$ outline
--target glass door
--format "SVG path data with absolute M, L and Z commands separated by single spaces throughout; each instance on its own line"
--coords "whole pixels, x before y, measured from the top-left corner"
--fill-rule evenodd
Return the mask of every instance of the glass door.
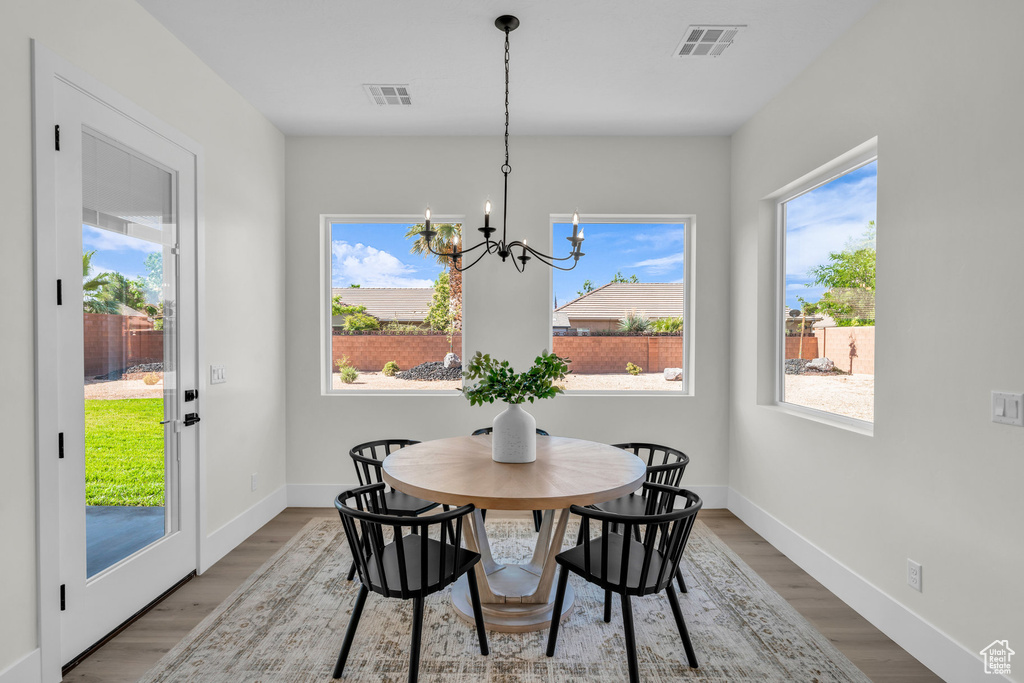
M 198 442 L 195 287 L 195 162 L 192 154 L 71 86 L 58 86 L 56 94 L 61 130 L 61 148 L 56 169 L 59 268 L 61 272 L 59 413 L 64 455 L 60 465 L 60 511 L 62 604 L 61 624 L 62 662 L 73 660 L 196 569 L 196 454 Z

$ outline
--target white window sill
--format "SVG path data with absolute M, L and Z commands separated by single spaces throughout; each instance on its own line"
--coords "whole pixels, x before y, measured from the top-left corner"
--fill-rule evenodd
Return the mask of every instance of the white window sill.
M 787 403 L 777 403 L 760 406 L 771 411 L 790 415 L 867 436 L 873 436 L 874 423 L 810 408 Z

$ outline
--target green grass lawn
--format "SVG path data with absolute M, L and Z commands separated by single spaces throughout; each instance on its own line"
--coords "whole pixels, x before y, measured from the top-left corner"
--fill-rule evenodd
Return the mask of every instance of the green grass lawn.
M 85 444 L 86 504 L 106 506 L 164 506 L 164 427 L 159 423 L 164 419 L 163 398 L 117 400 L 85 400 Z

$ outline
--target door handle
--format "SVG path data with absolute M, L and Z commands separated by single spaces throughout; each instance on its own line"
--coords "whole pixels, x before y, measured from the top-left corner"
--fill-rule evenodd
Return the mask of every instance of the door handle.
M 184 426 L 191 426 L 201 421 L 198 413 L 187 413 L 184 418 L 183 422 Z
M 162 425 L 165 425 L 170 423 L 173 422 L 173 419 L 170 419 L 162 421 L 158 424 Z

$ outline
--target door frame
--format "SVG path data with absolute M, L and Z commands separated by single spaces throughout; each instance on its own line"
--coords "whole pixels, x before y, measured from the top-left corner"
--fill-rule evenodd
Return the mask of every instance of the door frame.
M 50 363 L 41 364 L 39 360 L 59 357 L 56 298 L 57 264 L 57 244 L 55 166 L 55 124 L 54 90 L 57 80 L 79 90 L 193 155 L 195 160 L 196 292 L 196 357 L 201 395 L 205 395 L 208 385 L 205 369 L 205 294 L 204 153 L 201 145 L 32 39 L 31 44 L 32 59 L 33 181 L 35 286 L 34 291 L 36 515 L 37 577 L 37 622 L 41 664 L 41 680 L 46 683 L 61 681 L 60 564 L 58 438 L 57 406 L 59 370 Z M 205 430 L 199 425 L 195 473 L 181 472 L 181 477 L 193 476 L 196 487 L 196 541 L 197 573 L 205 570 L 206 487 Z

